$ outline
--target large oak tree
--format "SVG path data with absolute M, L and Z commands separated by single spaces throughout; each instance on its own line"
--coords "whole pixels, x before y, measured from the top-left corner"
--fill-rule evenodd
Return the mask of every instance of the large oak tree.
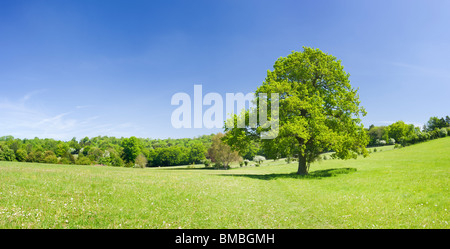
M 256 90 L 256 96 L 261 93 L 266 93 L 268 105 L 271 105 L 271 93 L 279 93 L 279 133 L 275 139 L 264 139 L 260 141 L 264 149 L 280 154 L 288 154 L 297 155 L 299 164 L 297 173 L 301 175 L 308 174 L 310 163 L 316 160 L 322 152 L 333 151 L 332 157 L 343 159 L 357 158 L 357 154 L 368 155 L 366 148 L 369 139 L 359 118 L 366 115 L 364 108 L 360 106 L 359 97 L 356 90 L 350 85 L 349 74 L 345 72 L 340 60 L 333 56 L 325 53 L 318 49 L 304 47 L 302 52 L 293 52 L 286 57 L 279 58 L 275 63 L 272 71 L 268 70 L 266 80 Z M 234 149 L 244 149 L 250 140 L 257 137 L 264 130 L 260 126 L 256 128 L 248 126 L 244 129 L 236 128 L 224 128 L 228 135 L 223 139 Z M 271 108 L 267 108 L 268 117 L 270 117 Z M 259 106 L 253 111 L 258 112 Z M 245 115 L 249 116 L 249 110 Z

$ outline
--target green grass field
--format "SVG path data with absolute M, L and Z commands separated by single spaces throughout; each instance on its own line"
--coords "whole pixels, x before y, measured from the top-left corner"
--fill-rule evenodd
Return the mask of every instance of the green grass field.
M 0 228 L 203 228 L 418 228 L 449 228 L 450 193 L 449 189 L 450 165 L 450 137 L 399 149 L 383 147 L 381 152 L 372 153 L 370 157 L 353 160 L 325 160 L 312 165 L 310 176 L 300 177 L 293 174 L 298 166 L 294 163 L 288 164 L 283 160 L 264 162 L 261 167 L 246 167 L 226 170 L 189 169 L 185 167 L 137 169 L 95 166 L 77 166 L 6 162 L 0 162 Z

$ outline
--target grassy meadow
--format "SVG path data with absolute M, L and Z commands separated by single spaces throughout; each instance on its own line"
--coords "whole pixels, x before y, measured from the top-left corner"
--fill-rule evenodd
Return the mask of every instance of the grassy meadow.
M 221 170 L 181 167 L 139 169 L 115 167 L 59 165 L 11 162 L 0 162 L 0 228 L 192 228 L 332 228 L 411 228 L 416 229 L 441 228 L 448 229 L 450 220 L 450 137 L 403 148 L 383 147 L 368 157 L 355 160 L 324 160 L 311 165 L 311 175 L 303 177 L 295 175 L 297 167 L 295 162 L 288 164 L 283 160 L 268 160 L 259 167 L 250 166 L 228 170 Z

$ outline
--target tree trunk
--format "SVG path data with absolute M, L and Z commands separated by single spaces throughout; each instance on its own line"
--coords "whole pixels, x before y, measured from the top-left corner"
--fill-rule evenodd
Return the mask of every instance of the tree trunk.
M 303 155 L 301 151 L 298 154 L 298 160 L 299 164 L 297 174 L 300 175 L 307 175 L 308 173 L 308 167 L 307 162 L 306 155 Z M 299 143 L 300 148 L 305 142 L 304 138 L 296 137 Z M 304 112 L 302 109 L 302 113 Z
M 300 175 L 308 175 L 308 170 L 306 156 L 302 155 L 301 151 L 299 154 L 299 163 L 298 170 L 297 174 Z

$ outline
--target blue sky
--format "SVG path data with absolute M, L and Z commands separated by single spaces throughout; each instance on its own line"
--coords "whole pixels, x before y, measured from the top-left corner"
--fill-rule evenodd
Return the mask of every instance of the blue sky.
M 147 1 L 81 0 L 49 1 L 1 0 L 0 8 L 0 135 L 11 135 L 21 138 L 46 137 L 64 140 L 102 135 L 119 137 L 172 138 L 190 137 L 218 132 L 220 129 L 176 129 L 171 126 L 171 113 L 177 107 L 170 104 L 172 95 L 178 92 L 193 94 L 194 84 L 202 84 L 204 93 L 215 92 L 221 94 L 254 91 L 262 82 L 277 58 L 288 55 L 292 51 L 301 51 L 303 46 L 318 48 L 341 59 L 353 86 L 359 88 L 360 99 L 368 114 L 363 120 L 364 125 L 385 125 L 400 120 L 422 126 L 432 116 L 442 117 L 450 114 L 450 1 L 444 1 L 249 1 Z

